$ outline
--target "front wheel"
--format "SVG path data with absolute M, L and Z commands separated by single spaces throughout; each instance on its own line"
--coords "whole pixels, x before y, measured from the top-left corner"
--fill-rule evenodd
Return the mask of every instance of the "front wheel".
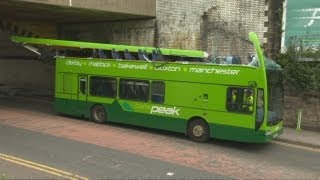
M 200 142 L 207 142 L 210 138 L 210 132 L 209 128 L 207 124 L 204 120 L 200 119 L 195 119 L 191 121 L 188 126 L 188 134 L 189 138 L 193 140 L 193 141 Z
M 96 105 L 92 107 L 91 110 L 91 120 L 97 123 L 101 124 L 106 122 L 107 116 L 105 109 L 102 105 Z

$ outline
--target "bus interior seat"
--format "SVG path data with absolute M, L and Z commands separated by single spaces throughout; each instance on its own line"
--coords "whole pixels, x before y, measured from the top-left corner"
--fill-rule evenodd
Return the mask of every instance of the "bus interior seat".
M 152 55 L 152 60 L 157 61 L 164 61 L 164 55 L 163 57 L 162 53 L 155 49 L 153 49 L 152 52 L 151 57 Z
M 177 57 L 179 58 L 175 61 L 181 61 L 182 62 L 186 61 L 184 57 Z
M 98 52 L 99 58 L 101 58 L 106 59 L 107 57 L 106 53 L 101 49 L 99 49 Z
M 241 59 L 239 56 L 230 55 L 232 56 L 227 56 L 225 62 L 226 60 L 226 64 L 242 64 Z
M 117 59 L 117 60 L 121 59 L 120 55 L 113 47 L 111 54 L 113 59 Z
M 140 48 L 138 51 L 138 56 L 139 60 L 148 60 L 149 62 L 150 59 L 148 54 L 145 49 L 143 52 Z
M 145 49 L 143 52 L 143 56 L 145 60 L 150 60 L 149 54 Z
M 156 61 L 160 60 L 159 55 L 155 49 L 153 49 L 152 52 L 152 60 Z
M 95 48 L 94 50 L 93 48 L 91 56 L 90 57 L 90 58 L 94 58 L 98 57 L 98 52 Z
M 236 56 L 236 64 L 242 64 L 241 58 L 238 56 Z
M 139 60 L 145 60 L 143 56 L 143 53 L 141 49 L 139 49 L 138 52 L 138 56 Z
M 193 62 L 204 62 L 204 59 L 200 58 L 193 58 Z
M 227 56 L 226 59 L 226 64 L 235 64 L 233 62 L 234 60 L 234 56 Z
M 129 49 L 125 49 L 124 53 L 125 59 L 130 60 L 136 60 L 136 58 L 127 50 Z

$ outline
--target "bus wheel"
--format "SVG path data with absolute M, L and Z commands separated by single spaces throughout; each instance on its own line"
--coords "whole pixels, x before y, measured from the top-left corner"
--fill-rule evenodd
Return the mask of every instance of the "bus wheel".
M 106 121 L 107 117 L 107 115 L 105 109 L 102 105 L 96 105 L 92 107 L 91 110 L 91 120 L 92 120 L 97 123 L 104 123 Z
M 202 119 L 194 119 L 188 124 L 188 128 L 187 130 L 189 138 L 193 140 L 193 141 L 200 142 L 205 142 L 209 140 L 210 139 L 210 135 L 209 128 L 206 122 Z

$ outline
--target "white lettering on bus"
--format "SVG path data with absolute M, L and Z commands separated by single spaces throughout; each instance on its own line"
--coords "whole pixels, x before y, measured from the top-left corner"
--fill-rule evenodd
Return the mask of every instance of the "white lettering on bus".
M 181 70 L 181 68 L 180 67 L 170 66 L 164 66 L 160 67 L 156 67 L 155 70 L 158 71 L 167 71 L 176 72 Z
M 82 66 L 82 62 L 77 61 L 73 61 L 70 60 L 66 61 L 66 65 L 71 66 L 80 66 L 81 67 Z
M 141 65 L 136 65 L 127 63 L 123 64 L 124 63 L 119 63 L 118 68 L 121 69 L 133 69 L 146 70 L 147 68 L 147 64 Z
M 108 61 L 107 63 L 103 62 L 89 62 L 88 66 L 101 67 L 111 67 L 111 65 Z
M 175 107 L 171 108 L 162 107 L 158 106 L 152 106 L 150 113 L 152 114 L 155 113 L 161 114 L 174 115 L 180 116 L 179 111 L 181 110 Z
M 206 68 L 191 68 L 190 67 L 189 72 L 196 73 L 201 73 L 214 74 L 212 73 L 216 74 L 220 74 L 233 75 L 238 75 L 240 71 L 240 70 L 224 69 L 207 68 Z

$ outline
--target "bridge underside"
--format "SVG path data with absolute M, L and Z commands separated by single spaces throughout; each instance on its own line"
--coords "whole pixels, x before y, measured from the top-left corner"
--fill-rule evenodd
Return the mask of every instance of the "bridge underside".
M 10 40 L 10 36 L 14 35 L 21 36 L 46 38 L 104 42 L 109 43 L 140 45 L 153 45 L 153 39 L 155 32 L 156 0 L 90 0 L 92 1 L 79 0 L 0 0 L 0 83 L 12 88 L 21 88 L 31 90 L 43 89 L 47 94 L 52 95 L 54 84 L 54 61 L 42 61 L 37 54 L 24 48 L 19 44 L 14 43 Z
M 1 0 L 0 3 L 0 34 L 2 41 L 0 44 L 0 48 L 9 50 L 0 52 L 0 58 L 16 57 L 20 57 L 20 48 L 10 42 L 8 36 L 13 35 L 32 37 L 55 38 L 65 38 L 71 36 L 70 39 L 79 31 L 87 33 L 92 31 L 93 34 L 99 34 L 99 38 L 105 41 L 111 42 L 110 38 L 106 37 L 109 34 L 114 34 L 112 27 L 121 29 L 122 27 L 116 24 L 109 25 L 110 23 L 127 22 L 123 24 L 134 24 L 129 29 L 137 29 L 134 25 L 139 23 L 138 21 L 143 21 L 155 18 L 156 10 L 156 0 L 107 0 L 101 1 L 57 0 Z M 99 23 L 104 25 L 90 27 L 93 25 Z M 98 33 L 92 30 L 99 30 L 102 31 Z M 88 27 L 92 29 L 83 29 Z M 126 44 L 131 42 L 122 42 Z M 24 50 L 22 54 L 26 54 Z M 127 37 L 127 35 L 123 35 L 122 36 Z
M 65 0 L 67 1 L 51 0 L 46 1 L 32 0 L 20 0 L 16 1 L 8 0 L 2 0 L 0 3 L 0 15 L 1 19 L 17 19 L 43 21 L 49 21 L 59 23 L 86 22 L 95 21 L 110 21 L 134 19 L 155 18 L 155 1 L 151 0 L 130 0 L 132 1 L 124 0 L 109 0 L 101 2 L 99 1 L 73 1 Z

